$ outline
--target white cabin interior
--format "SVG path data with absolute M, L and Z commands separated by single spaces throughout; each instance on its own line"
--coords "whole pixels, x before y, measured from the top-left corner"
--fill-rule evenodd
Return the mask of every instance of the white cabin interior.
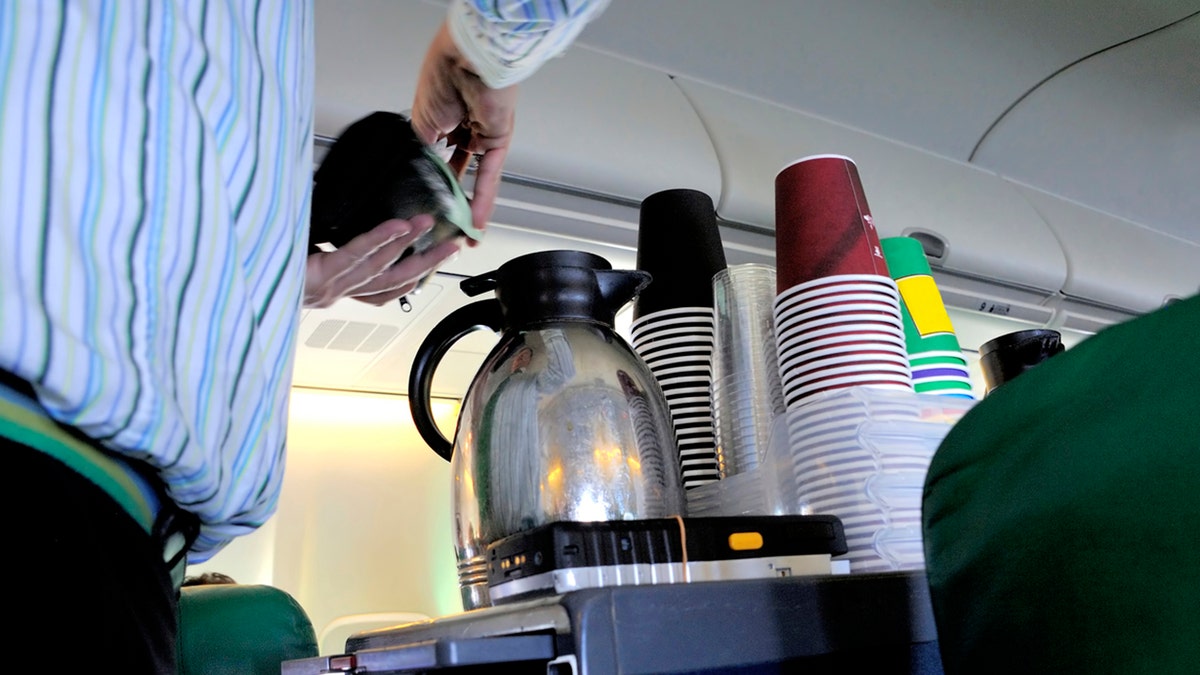
M 497 211 L 482 246 L 463 250 L 412 302 L 412 311 L 347 302 L 303 314 L 291 408 L 289 459 L 279 511 L 269 524 L 188 572 L 220 571 L 242 582 L 274 584 L 298 598 L 320 633 L 340 617 L 388 611 L 440 616 L 460 610 L 451 542 L 448 465 L 425 446 L 409 419 L 406 389 L 412 353 L 436 321 L 467 301 L 456 282 L 534 250 L 573 248 L 602 254 L 617 268 L 634 268 L 639 201 L 659 190 L 685 187 L 705 191 L 715 200 L 729 262 L 774 262 L 774 174 L 791 159 L 824 152 L 855 158 L 881 236 L 916 235 L 924 240 L 960 340 L 968 353 L 990 338 L 1025 327 L 1059 328 L 1070 346 L 1104 327 L 1200 292 L 1200 3 L 1195 0 L 979 1 L 782 0 L 615 0 L 568 52 L 521 85 L 516 134 Z M 317 136 L 329 138 L 372 110 L 408 110 L 421 58 L 446 9 L 435 0 L 316 0 Z M 445 433 L 452 434 L 458 400 L 496 336 L 478 334 L 458 343 L 434 381 Z M 340 621 L 320 649 L 335 653 L 349 631 L 373 625 Z

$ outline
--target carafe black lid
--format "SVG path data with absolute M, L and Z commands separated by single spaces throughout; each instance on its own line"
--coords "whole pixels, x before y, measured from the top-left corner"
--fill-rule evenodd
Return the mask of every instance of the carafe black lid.
M 494 289 L 508 328 L 521 329 L 541 323 L 557 321 L 584 321 L 613 326 L 616 312 L 650 282 L 649 274 L 634 270 L 613 270 L 611 264 L 601 256 L 581 251 L 559 250 L 533 253 L 515 258 L 503 264 L 497 270 L 461 281 L 460 288 L 471 297 Z

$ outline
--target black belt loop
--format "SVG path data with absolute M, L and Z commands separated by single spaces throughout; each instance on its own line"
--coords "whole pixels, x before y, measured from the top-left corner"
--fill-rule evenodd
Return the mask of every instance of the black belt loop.
M 160 493 L 160 508 L 151 531 L 151 537 L 163 552 L 164 563 L 176 587 L 182 583 L 186 555 L 198 536 L 200 523 L 199 518 L 194 514 L 179 508 L 164 494 Z

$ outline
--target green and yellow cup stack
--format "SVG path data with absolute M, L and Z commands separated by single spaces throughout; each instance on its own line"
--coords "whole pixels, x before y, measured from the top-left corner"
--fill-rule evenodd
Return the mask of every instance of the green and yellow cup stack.
M 902 318 L 915 392 L 942 395 L 974 399 L 969 370 L 940 293 L 932 276 L 930 266 L 919 241 L 909 237 L 893 237 L 880 239 L 888 270 L 900 290 Z

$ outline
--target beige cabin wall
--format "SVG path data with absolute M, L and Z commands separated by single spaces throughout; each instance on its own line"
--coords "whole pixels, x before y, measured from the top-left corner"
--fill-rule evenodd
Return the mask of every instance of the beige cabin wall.
M 189 567 L 188 574 L 219 570 L 240 582 L 270 584 L 291 593 L 308 613 L 318 633 L 333 620 L 344 615 L 380 612 L 413 612 L 434 616 L 460 611 L 451 534 L 449 464 L 433 453 L 419 436 L 411 420 L 407 397 L 400 396 L 295 388 L 291 398 L 288 457 L 280 503 L 275 516 L 258 531 L 238 539 L 207 562 Z M 452 430 L 458 402 L 446 400 L 435 403 L 435 414 L 443 428 Z

